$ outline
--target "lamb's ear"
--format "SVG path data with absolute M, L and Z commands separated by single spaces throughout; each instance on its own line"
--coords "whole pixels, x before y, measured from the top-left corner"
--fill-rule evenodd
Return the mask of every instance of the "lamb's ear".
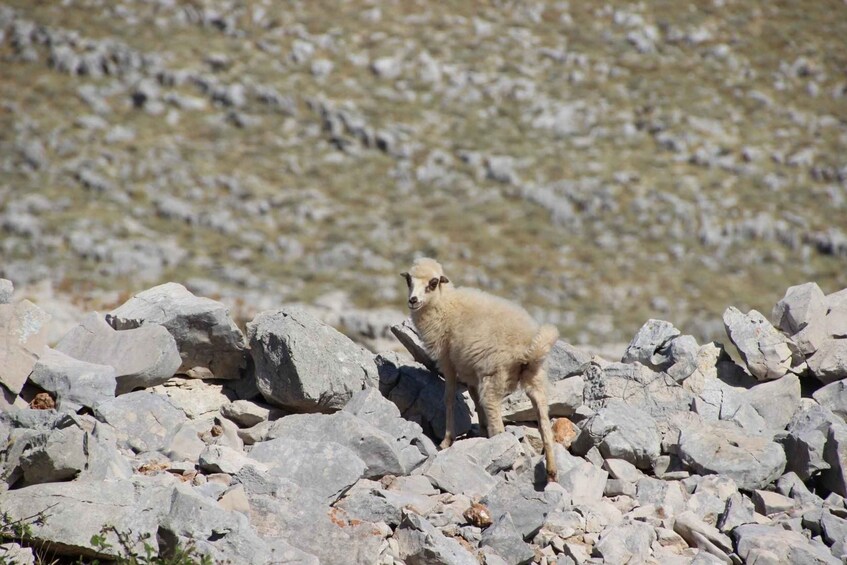
M 440 278 L 440 283 L 445 284 L 443 283 L 448 283 L 450 282 L 446 277 L 442 275 Z

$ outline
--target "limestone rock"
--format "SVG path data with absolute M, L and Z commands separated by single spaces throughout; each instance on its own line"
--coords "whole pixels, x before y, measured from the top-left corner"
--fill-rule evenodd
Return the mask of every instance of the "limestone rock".
M 785 454 L 781 446 L 766 437 L 748 435 L 734 425 L 725 425 L 721 423 L 703 423 L 682 429 L 680 436 L 679 451 L 680 458 L 692 469 L 699 474 L 715 473 L 730 476 L 740 488 L 747 489 L 763 488 L 778 478 L 782 473 L 786 464 Z
M 847 378 L 847 339 L 831 339 L 822 343 L 814 354 L 807 359 L 809 369 L 813 375 L 826 385 Z
M 95 364 L 77 360 L 61 352 L 46 347 L 44 352 L 36 363 L 29 378 L 31 382 L 56 396 L 59 409 L 66 408 L 75 411 L 84 406 L 92 409 L 98 402 L 114 398 L 117 384 L 115 367 Z
M 0 304 L 0 383 L 13 395 L 17 395 L 22 389 L 37 360 L 42 353 L 46 345 L 45 325 L 50 316 L 28 300 L 23 300 L 14 304 Z
M 821 345 L 827 337 L 825 317 L 827 313 L 824 294 L 816 283 L 811 282 L 805 284 L 789 287 L 784 296 L 774 307 L 772 318 L 775 325 L 789 335 L 800 351 L 807 356 L 812 355 Z
M 371 354 L 328 325 L 323 324 L 301 310 L 292 309 L 261 312 L 248 326 L 248 334 L 258 388 L 269 403 L 294 410 L 328 412 L 342 408 L 354 393 L 368 387 L 378 387 L 379 375 Z
M 574 445 L 574 453 L 585 454 L 592 446 L 597 446 L 604 458 L 612 458 L 623 459 L 642 469 L 650 469 L 655 459 L 660 455 L 661 437 L 654 421 L 645 413 L 636 407 L 626 405 L 622 400 L 612 399 L 597 411 L 595 415 L 588 419 Z
M 778 379 L 788 373 L 792 366 L 792 358 L 793 352 L 789 341 L 773 327 L 767 319 L 755 309 L 745 314 L 733 307 L 729 307 L 723 314 L 723 320 L 728 336 L 738 349 L 752 375 L 761 381 Z
M 136 391 L 99 404 L 95 408 L 94 413 L 97 419 L 110 425 L 115 429 L 122 444 L 126 445 L 136 452 L 157 451 L 167 446 L 181 424 L 187 420 L 185 414 L 173 406 L 170 402 L 159 395 L 145 391 Z
M 153 325 L 125 331 L 115 331 L 98 313 L 91 313 L 75 328 L 70 331 L 56 346 L 56 350 L 78 360 L 101 365 L 109 365 L 115 369 L 117 382 L 116 394 L 124 394 L 139 388 L 151 387 L 162 383 L 171 378 L 179 367 L 181 360 L 175 340 L 164 327 Z
M 108 318 L 115 329 L 124 330 L 147 325 L 160 325 L 165 327 L 175 339 L 182 361 L 178 373 L 223 379 L 238 379 L 246 363 L 246 342 L 244 336 L 229 315 L 229 310 L 220 302 L 211 299 L 196 296 L 180 284 L 171 282 L 151 288 L 138 294 L 110 313 Z

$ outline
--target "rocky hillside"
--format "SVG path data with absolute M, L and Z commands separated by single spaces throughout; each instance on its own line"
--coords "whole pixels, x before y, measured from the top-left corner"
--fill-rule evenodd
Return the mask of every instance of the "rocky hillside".
M 637 332 L 620 361 L 595 356 L 560 340 L 549 358 L 549 395 L 556 439 L 557 481 L 548 484 L 529 400 L 519 391 L 504 400 L 507 431 L 492 438 L 480 438 L 468 394 L 457 394 L 456 417 L 460 440 L 442 451 L 434 446 L 444 433 L 444 387 L 408 323 L 391 328 L 421 365 L 391 353 L 374 355 L 301 308 L 265 310 L 248 323 L 245 336 L 220 302 L 195 295 L 173 282 L 142 292 L 107 314 L 89 313 L 52 348 L 45 346 L 48 315 L 29 300 L 10 300 L 13 285 L 0 279 L 0 443 L 0 562 L 27 564 L 69 558 L 75 562 L 158 556 L 170 563 L 414 564 L 683 564 L 792 563 L 837 564 L 847 557 L 847 289 L 826 296 L 814 282 L 789 288 L 769 316 L 728 307 L 723 316 L 726 333 L 744 361 L 736 364 L 716 342 L 701 344 L 666 321 L 651 319 Z
M 717 335 L 721 310 L 730 302 L 766 311 L 787 286 L 814 279 L 829 293 L 842 287 L 847 253 L 847 48 L 847 6 L 839 0 L 809 2 L 720 0 L 708 2 L 352 2 L 241 0 L 150 1 L 146 0 L 2 0 L 0 18 L 0 274 L 21 287 L 46 280 L 66 300 L 97 299 L 110 308 L 119 303 L 112 293 L 177 279 L 199 293 L 245 302 L 247 318 L 272 304 L 329 300 L 365 308 L 399 306 L 403 287 L 395 274 L 418 252 L 436 256 L 451 269 L 452 279 L 518 299 L 576 343 L 626 341 L 646 318 L 666 317 L 696 336 Z

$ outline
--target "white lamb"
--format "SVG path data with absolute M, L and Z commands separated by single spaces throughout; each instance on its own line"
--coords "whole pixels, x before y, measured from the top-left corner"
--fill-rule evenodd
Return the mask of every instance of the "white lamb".
M 408 305 L 412 319 L 426 347 L 445 377 L 446 431 L 441 447 L 449 447 L 455 438 L 453 405 L 457 381 L 466 384 L 476 406 L 481 428 L 491 437 L 504 431 L 501 412 L 501 402 L 504 396 L 514 391 L 519 384 L 523 386 L 536 411 L 544 449 L 548 481 L 554 481 L 557 473 L 553 449 L 553 436 L 548 412 L 545 361 L 550 350 L 558 338 L 558 330 L 552 325 L 538 325 L 523 308 L 511 302 L 476 289 L 454 287 L 444 275 L 442 266 L 433 259 L 424 258 L 416 260 L 408 273 L 403 273 L 409 289 Z

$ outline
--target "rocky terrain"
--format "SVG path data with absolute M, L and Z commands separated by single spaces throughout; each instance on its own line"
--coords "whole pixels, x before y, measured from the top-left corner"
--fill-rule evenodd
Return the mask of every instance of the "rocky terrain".
M 632 339 L 620 361 L 605 359 L 560 340 L 551 351 L 549 397 L 556 439 L 557 481 L 547 484 L 539 437 L 528 400 L 520 390 L 503 401 L 508 430 L 492 438 L 480 438 L 467 393 L 457 393 L 456 420 L 461 438 L 448 449 L 435 448 L 444 432 L 444 385 L 408 322 L 391 328 L 411 357 L 371 353 L 304 309 L 284 307 L 261 312 L 241 331 L 222 302 L 195 295 L 177 283 L 162 284 L 135 295 L 107 314 L 88 313 L 52 347 L 46 345 L 50 316 L 34 303 L 16 298 L 11 282 L 0 279 L 0 443 L 0 563 L 13 563 L 158 558 L 170 563 L 428 564 L 778 564 L 837 564 L 847 557 L 847 289 L 826 295 L 815 282 L 790 287 L 768 315 L 729 306 L 722 315 L 726 334 L 743 361 L 733 362 L 719 342 L 701 343 L 665 320 L 648 319 Z
M 267 0 L 66 0 L 62 2 L 2 0 L 0 18 L 0 273 L 34 298 L 108 310 L 147 286 L 174 280 L 203 295 L 227 298 L 243 322 L 275 304 L 299 303 L 397 309 L 403 294 L 397 274 L 417 252 L 438 257 L 458 283 L 484 287 L 528 305 L 536 317 L 556 324 L 574 344 L 626 342 L 646 318 L 667 318 L 702 340 L 721 334 L 720 314 L 727 303 L 766 311 L 788 286 L 815 279 L 827 293 L 842 288 L 847 252 L 847 48 L 847 7 L 842 1 L 578 2 L 271 2 Z

